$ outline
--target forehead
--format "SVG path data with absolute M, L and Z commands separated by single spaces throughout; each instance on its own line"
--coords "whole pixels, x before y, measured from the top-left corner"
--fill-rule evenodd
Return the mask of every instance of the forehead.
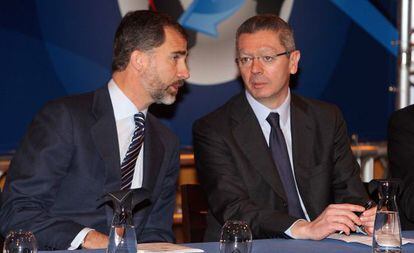
M 244 33 L 239 36 L 237 47 L 237 50 L 241 52 L 247 51 L 267 50 L 265 49 L 272 50 L 284 50 L 284 49 L 280 42 L 278 32 L 273 31 L 269 30 L 263 30 L 252 33 Z
M 165 36 L 165 40 L 164 43 L 158 48 L 163 49 L 161 48 L 168 49 L 174 51 L 182 51 L 187 49 L 187 40 L 182 36 L 183 35 L 173 28 L 169 27 L 164 27 Z

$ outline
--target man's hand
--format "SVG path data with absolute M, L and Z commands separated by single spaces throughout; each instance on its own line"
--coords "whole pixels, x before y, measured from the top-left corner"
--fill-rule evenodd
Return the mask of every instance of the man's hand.
M 373 207 L 365 211 L 361 214 L 360 219 L 361 220 L 365 230 L 368 234 L 368 235 L 372 235 L 373 234 L 374 226 L 376 211 L 376 206 Z
M 107 248 L 108 244 L 108 236 L 105 236 L 107 235 L 101 233 L 94 230 L 91 230 L 86 236 L 83 243 L 82 244 L 82 248 L 89 249 L 98 249 Z
M 330 204 L 313 222 L 302 221 L 298 221 L 292 228 L 292 237 L 299 239 L 305 239 L 320 240 L 325 238 L 331 234 L 337 231 L 342 231 L 346 234 L 349 235 L 351 231 L 355 231 L 355 224 L 361 226 L 362 222 L 358 216 L 353 212 L 362 212 L 365 210 L 362 206 L 351 204 Z

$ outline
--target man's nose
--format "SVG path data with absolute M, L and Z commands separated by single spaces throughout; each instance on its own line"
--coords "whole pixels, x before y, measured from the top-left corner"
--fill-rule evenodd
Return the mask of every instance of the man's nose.
M 177 74 L 180 79 L 184 80 L 189 78 L 190 76 L 189 69 L 187 63 L 183 63 L 178 70 Z
M 254 73 L 262 73 L 263 71 L 263 67 L 262 62 L 261 62 L 259 57 L 255 57 L 252 59 L 251 68 L 251 72 Z

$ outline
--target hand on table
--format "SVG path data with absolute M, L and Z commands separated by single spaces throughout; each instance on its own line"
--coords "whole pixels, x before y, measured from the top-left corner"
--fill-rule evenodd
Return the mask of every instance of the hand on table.
M 107 248 L 108 244 L 108 236 L 99 232 L 95 231 L 96 230 L 93 230 L 89 231 L 85 238 L 83 243 L 82 244 L 82 248 L 89 249 L 98 249 Z
M 368 234 L 368 235 L 372 235 L 373 234 L 374 226 L 376 211 L 376 206 L 373 207 L 365 211 L 361 214 L 360 219 L 365 230 Z
M 306 239 L 319 240 L 323 239 L 332 234 L 338 231 L 342 231 L 346 234 L 349 235 L 351 231 L 355 231 L 357 225 L 362 225 L 362 220 L 353 212 L 362 212 L 366 209 L 362 206 L 351 204 L 331 204 L 314 220 L 310 222 L 304 221 L 299 221 L 291 228 L 292 236 L 298 239 Z M 371 216 L 367 214 L 367 225 L 371 225 Z M 371 210 L 367 210 L 367 212 Z

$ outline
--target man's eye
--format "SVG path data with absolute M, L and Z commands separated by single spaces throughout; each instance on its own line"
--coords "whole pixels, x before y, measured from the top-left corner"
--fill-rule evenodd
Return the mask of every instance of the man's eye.
M 262 56 L 263 61 L 266 62 L 270 63 L 271 62 L 275 59 L 274 58 L 273 56 Z
M 252 58 L 250 57 L 241 57 L 240 60 L 241 63 L 244 64 L 251 62 Z

